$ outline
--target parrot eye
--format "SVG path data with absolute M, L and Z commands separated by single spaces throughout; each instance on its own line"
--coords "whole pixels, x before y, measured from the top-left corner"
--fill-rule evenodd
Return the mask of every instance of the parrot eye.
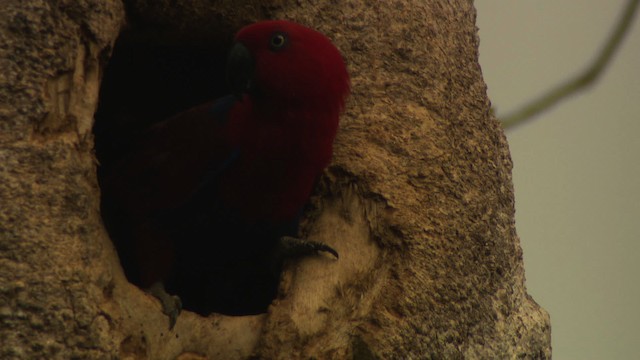
M 281 32 L 276 32 L 271 36 L 269 46 L 272 51 L 276 51 L 280 50 L 285 47 L 288 43 L 288 38 L 286 34 Z

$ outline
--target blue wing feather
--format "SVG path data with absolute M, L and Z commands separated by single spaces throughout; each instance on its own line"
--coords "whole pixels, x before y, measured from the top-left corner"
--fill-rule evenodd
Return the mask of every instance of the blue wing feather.
M 237 97 L 233 95 L 228 95 L 221 98 L 217 99 L 211 107 L 210 112 L 219 124 L 222 125 L 228 120 L 228 116 L 229 112 L 234 104 L 238 101 Z

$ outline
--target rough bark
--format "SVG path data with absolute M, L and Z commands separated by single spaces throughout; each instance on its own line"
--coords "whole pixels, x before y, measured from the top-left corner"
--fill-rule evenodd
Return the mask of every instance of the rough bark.
M 521 248 L 515 230 L 511 163 L 506 140 L 492 113 L 478 62 L 478 40 L 472 1 L 279 1 L 171 1 L 132 0 L 125 3 L 113 0 L 4 0 L 0 6 L 0 238 L 0 358 L 129 358 L 134 359 L 238 358 L 434 358 L 551 358 L 549 315 L 526 294 Z M 328 35 L 342 51 L 351 71 L 353 90 L 335 148 L 335 159 L 314 196 L 315 211 L 310 213 L 304 227 L 308 237 L 328 243 L 339 251 L 341 259 L 311 258 L 289 264 L 283 276 L 279 298 L 274 301 L 267 314 L 241 317 L 201 316 L 185 311 L 171 332 L 158 302 L 127 282 L 101 221 L 91 129 L 102 75 L 119 33 L 127 23 L 140 26 L 139 39 L 219 44 L 241 25 L 261 18 L 285 18 L 309 25 Z

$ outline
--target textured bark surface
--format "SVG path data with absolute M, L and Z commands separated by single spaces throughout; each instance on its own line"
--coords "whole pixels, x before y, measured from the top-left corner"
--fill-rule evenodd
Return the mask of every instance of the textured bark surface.
M 231 1 L 120 1 L 94 0 L 68 1 L 4 0 L 0 10 L 0 220 L 0 358 L 88 358 L 179 359 L 304 358 L 366 359 L 385 358 L 551 358 L 549 315 L 526 294 L 521 248 L 515 231 L 511 163 L 507 143 L 498 122 L 492 116 L 478 60 L 478 41 L 472 1 L 421 1 L 403 0 L 365 3 L 357 1 Z M 99 215 L 99 198 L 91 130 L 101 78 L 119 32 L 128 24 L 138 28 L 138 41 L 191 42 L 216 46 L 244 24 L 263 18 L 284 18 L 300 22 L 327 34 L 344 54 L 352 76 L 352 93 L 335 148 L 335 158 L 314 199 L 315 209 L 304 224 L 307 236 L 333 245 L 342 255 L 337 262 L 325 256 L 289 263 L 283 276 L 280 295 L 267 314 L 243 317 L 201 316 L 185 311 L 171 332 L 157 302 L 126 281 Z

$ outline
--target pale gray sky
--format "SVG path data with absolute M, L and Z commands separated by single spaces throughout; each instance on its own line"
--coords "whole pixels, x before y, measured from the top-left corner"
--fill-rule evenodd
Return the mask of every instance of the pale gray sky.
M 631 31 L 604 76 L 591 89 L 567 100 L 530 123 L 507 132 L 514 164 L 514 179 L 516 194 L 516 225 L 523 247 L 528 290 L 551 315 L 553 354 L 554 360 L 577 359 L 637 359 L 640 340 L 640 172 L 640 26 L 637 16 Z M 587 66 L 608 36 L 627 0 L 528 0 L 512 1 L 476 0 L 481 43 L 480 60 L 491 100 L 499 115 L 514 109 Z

